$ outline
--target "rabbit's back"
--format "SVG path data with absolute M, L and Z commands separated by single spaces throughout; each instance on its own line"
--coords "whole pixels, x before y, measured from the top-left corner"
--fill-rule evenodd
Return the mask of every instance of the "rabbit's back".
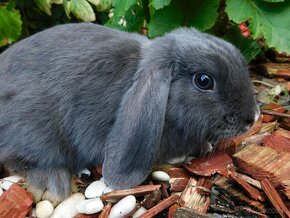
M 103 160 L 103 147 L 107 135 L 115 119 L 115 114 L 122 96 L 132 84 L 133 76 L 137 69 L 141 43 L 146 42 L 145 38 L 109 29 L 92 24 L 70 24 L 56 27 L 42 32 L 21 41 L 0 55 L 0 147 L 1 151 L 0 162 L 6 162 L 11 159 L 18 160 L 20 164 L 57 167 L 66 165 L 74 171 L 92 162 Z

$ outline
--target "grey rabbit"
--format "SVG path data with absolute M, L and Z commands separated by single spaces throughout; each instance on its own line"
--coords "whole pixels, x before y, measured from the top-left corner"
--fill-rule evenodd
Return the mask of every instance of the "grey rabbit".
M 208 143 L 216 144 L 219 140 L 239 135 L 251 127 L 259 114 L 245 60 L 234 46 L 223 40 L 192 28 L 180 28 L 152 40 L 138 34 L 123 32 L 94 24 L 83 23 L 60 25 L 40 32 L 16 43 L 2 53 L 0 59 L 0 162 L 25 177 L 35 190 L 54 199 L 62 199 L 70 194 L 71 176 L 83 168 L 98 164 L 103 164 L 103 175 L 106 182 L 113 189 L 131 188 L 143 182 L 150 172 L 153 163 L 166 163 L 172 159 L 192 154 L 196 156 L 202 153 Z

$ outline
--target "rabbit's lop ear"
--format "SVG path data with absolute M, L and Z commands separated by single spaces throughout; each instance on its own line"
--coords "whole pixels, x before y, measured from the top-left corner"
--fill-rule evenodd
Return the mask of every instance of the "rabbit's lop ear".
M 116 120 L 108 137 L 105 153 L 105 157 L 103 165 L 103 174 L 105 180 L 111 188 L 129 188 L 137 185 L 144 181 L 150 172 L 156 153 L 160 144 L 164 122 L 170 83 L 171 81 L 171 72 L 167 69 L 161 69 L 157 67 L 151 67 L 152 64 L 141 63 L 139 68 L 135 75 L 134 81 L 132 85 L 124 95 L 117 113 Z

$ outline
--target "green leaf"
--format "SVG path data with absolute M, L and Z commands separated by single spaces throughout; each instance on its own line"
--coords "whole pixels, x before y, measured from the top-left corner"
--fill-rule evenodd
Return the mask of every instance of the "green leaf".
M 85 0 L 71 0 L 70 5 L 71 12 L 79 19 L 84 21 L 87 22 L 95 21 L 96 19 L 95 13 L 94 12 L 90 4 Z
M 46 13 L 47 14 L 51 16 L 51 1 L 49 0 L 35 0 L 35 2 L 39 9 Z
M 21 29 L 21 27 L 22 23 L 20 14 L 18 10 L 13 9 L 9 10 L 4 6 L 0 6 L 0 47 L 11 43 L 17 40 L 21 34 L 22 27 Z
M 187 17 L 186 24 L 192 26 L 193 26 L 202 31 L 204 31 L 210 29 L 215 23 L 217 19 L 218 15 L 218 9 L 220 4 L 220 0 L 196 0 L 191 2 L 191 3 L 187 5 L 187 3 L 184 4 L 185 8 L 183 9 L 187 11 Z
M 114 8 L 114 14 L 116 18 L 117 16 L 117 18 L 121 16 L 124 16 L 125 12 L 129 10 L 129 8 L 130 8 L 135 5 L 137 4 L 138 0 L 112 0 L 112 4 Z
M 172 0 L 150 0 L 149 6 L 153 6 L 156 10 L 164 8 L 164 7 L 169 5 L 171 1 Z
M 224 37 L 224 39 L 230 42 L 236 46 L 241 52 L 248 63 L 258 55 L 262 53 L 262 50 L 260 46 L 257 42 L 252 39 L 247 38 L 243 37 L 243 36 L 240 29 L 236 26 L 234 26 L 227 31 Z
M 280 2 L 284 2 L 284 0 L 262 0 L 262 1 L 275 3 Z
M 129 8 L 126 12 L 122 17 L 117 17 L 114 15 L 110 18 L 106 24 L 106 26 L 111 27 L 117 29 L 134 32 L 139 32 L 142 26 L 145 19 L 145 16 L 143 8 L 141 4 L 135 4 L 137 5 L 133 5 L 130 9 Z
M 144 15 L 142 4 L 142 2 L 138 0 L 113 0 L 112 3 L 113 7 L 113 11 L 109 14 L 111 14 L 109 21 L 105 25 L 111 27 L 118 29 L 129 31 L 139 31 L 142 24 L 145 18 Z
M 63 4 L 63 0 L 51 0 L 51 2 L 49 3 L 54 4 Z
M 70 18 L 71 7 L 71 2 L 67 0 L 63 0 L 63 5 L 65 13 L 70 20 L 71 16 Z
M 99 0 L 99 4 L 97 6 L 97 11 L 101 12 L 105 12 L 110 10 L 112 6 L 112 0 Z
M 100 0 L 87 0 L 87 1 L 96 6 L 100 3 Z
M 184 20 L 183 11 L 182 11 L 180 6 L 177 1 L 173 1 L 170 5 L 159 10 L 156 10 L 148 25 L 148 36 L 150 37 L 154 37 L 162 35 L 182 25 Z
M 241 23 L 248 20 L 251 33 L 251 36 L 255 39 L 260 38 L 264 38 L 268 46 L 274 48 L 279 52 L 283 52 L 290 53 L 290 1 L 286 1 L 281 3 L 274 4 L 265 2 L 258 0 L 228 0 L 227 2 L 226 11 L 230 19 L 237 23 Z
M 148 33 L 150 37 L 155 37 L 161 35 L 174 29 L 181 26 L 193 26 L 197 28 L 202 31 L 207 30 L 212 27 L 215 23 L 217 19 L 218 15 L 218 9 L 220 4 L 220 0 L 197 0 L 193 1 L 183 0 L 172 0 L 170 5 L 158 10 L 151 10 L 151 18 L 150 22 L 148 26 Z

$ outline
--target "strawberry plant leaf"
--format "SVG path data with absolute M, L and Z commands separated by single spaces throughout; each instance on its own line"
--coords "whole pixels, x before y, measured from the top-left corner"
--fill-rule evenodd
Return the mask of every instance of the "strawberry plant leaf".
M 157 10 L 164 8 L 164 7 L 169 5 L 171 1 L 172 0 L 150 0 L 149 3 L 149 7 L 151 6 Z
M 21 30 L 22 30 L 21 26 L 22 24 L 21 17 L 19 11 L 12 8 L 13 9 L 8 9 L 6 6 L 0 5 L 0 47 L 11 43 L 17 40 L 21 34 Z
M 197 0 L 193 1 L 184 3 L 184 9 L 187 13 L 187 20 L 185 20 L 185 23 L 190 26 L 193 26 L 202 31 L 204 31 L 210 29 L 215 23 L 217 19 L 218 15 L 218 9 L 220 4 L 220 0 Z
M 249 22 L 249 27 L 251 32 L 251 36 L 255 39 L 260 38 L 264 38 L 266 42 L 269 47 L 274 48 L 279 52 L 285 52 L 290 54 L 290 13 L 290 1 L 288 1 L 277 3 L 270 3 L 264 2 L 260 0 L 227 0 L 226 12 L 227 12 L 230 19 L 236 23 L 241 23 L 247 21 Z
M 182 25 L 184 18 L 180 5 L 175 1 L 173 1 L 170 5 L 163 8 L 164 9 L 156 10 L 149 24 L 148 25 L 148 36 L 150 37 L 154 37 L 162 35 Z

